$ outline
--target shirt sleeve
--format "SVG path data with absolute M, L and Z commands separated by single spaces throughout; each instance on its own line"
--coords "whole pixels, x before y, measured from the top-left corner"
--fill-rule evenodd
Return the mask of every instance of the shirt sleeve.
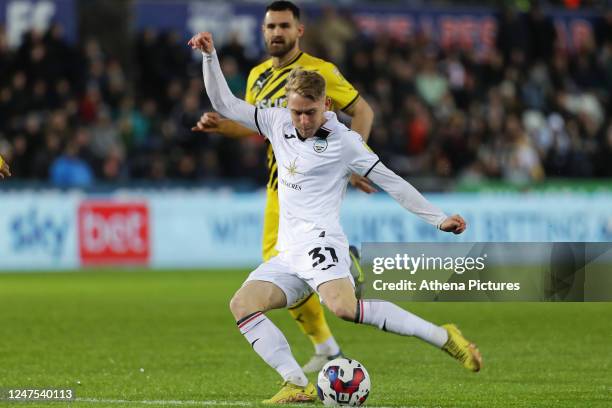
M 277 132 L 273 131 L 276 129 L 282 129 L 283 117 L 287 115 L 287 110 L 283 108 L 267 108 L 265 109 L 255 108 L 254 119 L 257 131 L 269 140 L 274 145 L 274 136 Z
M 389 169 L 383 164 L 378 162 L 371 171 L 367 177 L 383 189 L 390 195 L 403 207 L 428 223 L 437 227 L 447 218 L 447 215 L 427 200 L 416 188 Z
M 330 63 L 325 63 L 321 69 L 320 72 L 324 77 L 326 81 L 326 95 L 332 99 L 334 109 L 345 110 L 351 107 L 359 98 L 359 94 L 352 84 L 346 80 L 335 65 Z
M 258 130 L 255 117 L 256 111 L 256 107 L 238 98 L 233 95 L 221 70 L 216 51 L 214 50 L 210 54 L 203 52 L 203 74 L 206 91 L 214 109 L 222 115 L 239 123 L 253 130 Z
M 351 131 L 341 135 L 343 139 L 343 150 L 344 160 L 349 170 L 362 176 L 367 177 L 371 171 L 380 161 L 379 157 L 369 148 L 358 133 Z

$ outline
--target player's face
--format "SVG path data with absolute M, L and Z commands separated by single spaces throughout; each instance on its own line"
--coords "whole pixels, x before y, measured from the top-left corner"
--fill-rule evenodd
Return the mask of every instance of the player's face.
M 312 137 L 319 128 L 327 121 L 323 113 L 328 110 L 330 106 L 329 98 L 323 97 L 316 101 L 293 92 L 290 92 L 287 96 L 287 108 L 291 111 L 292 122 L 302 137 L 307 138 Z
M 303 34 L 303 25 L 297 21 L 290 10 L 283 11 L 268 11 L 265 16 L 264 23 L 262 28 L 266 47 L 270 55 L 274 57 L 282 57 L 288 53 L 297 46 L 297 41 Z

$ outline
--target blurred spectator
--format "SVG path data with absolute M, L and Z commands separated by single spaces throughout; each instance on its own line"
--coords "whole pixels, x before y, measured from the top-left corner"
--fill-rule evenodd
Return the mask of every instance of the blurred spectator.
M 501 53 L 504 61 L 508 63 L 512 60 L 511 56 L 529 49 L 530 40 L 529 35 L 529 29 L 522 15 L 518 13 L 510 7 L 505 7 L 502 11 L 500 18 L 498 20 L 498 25 L 496 41 L 497 48 Z
M 447 92 L 449 91 L 448 81 L 445 76 L 444 77 L 436 66 L 436 61 L 433 55 L 429 54 L 426 57 L 422 68 L 416 77 L 416 88 L 420 96 L 432 107 L 436 106 Z
M 90 147 L 97 159 L 102 160 L 109 155 L 112 150 L 119 147 L 119 130 L 111 118 L 110 114 L 105 108 L 99 112 L 96 122 L 90 127 L 91 139 Z
M 237 65 L 241 70 L 242 73 L 246 72 L 247 69 L 255 63 L 249 60 L 247 56 L 247 52 L 242 44 L 241 44 L 238 33 L 234 32 L 230 35 L 230 39 L 220 49 L 219 53 L 222 58 L 226 58 L 230 57 L 233 58 Z
M 604 13 L 603 17 L 598 23 L 595 28 L 595 34 L 597 42 L 598 47 L 604 47 L 612 43 L 612 8 L 608 8 Z
M 223 57 L 221 63 L 221 67 L 225 77 L 228 83 L 229 87 L 233 94 L 242 99 L 243 100 L 246 89 L 246 78 L 243 73 L 239 71 L 239 68 L 236 60 L 232 57 Z
M 519 118 L 514 115 L 509 115 L 505 124 L 504 141 L 505 146 L 502 152 L 502 172 L 505 178 L 516 183 L 523 183 L 531 181 L 538 181 L 542 179 L 544 175 L 537 150 L 533 146 L 532 142 L 525 133 L 520 122 Z
M 125 167 L 123 161 L 123 154 L 121 150 L 117 147 L 113 147 L 103 160 L 102 164 L 101 179 L 105 181 L 112 182 L 117 182 L 122 181 L 126 178 Z
M 532 61 L 542 60 L 546 62 L 552 57 L 556 41 L 556 31 L 552 21 L 549 17 L 545 16 L 538 2 L 534 2 L 527 16 L 527 24 L 529 31 L 530 57 Z
M 340 15 L 334 7 L 324 5 L 322 18 L 316 23 L 315 28 L 311 31 L 317 36 L 311 35 L 310 37 L 317 42 L 318 47 L 323 50 L 322 57 L 327 60 L 340 62 L 345 61 L 347 48 L 346 44 L 352 42 L 356 37 L 356 30 L 351 21 L 347 18 L 347 14 Z
M 91 186 L 94 180 L 93 173 L 88 163 L 78 156 L 78 146 L 74 141 L 70 141 L 66 146 L 64 153 L 53 162 L 50 169 L 50 180 L 52 184 L 58 187 L 87 187 Z

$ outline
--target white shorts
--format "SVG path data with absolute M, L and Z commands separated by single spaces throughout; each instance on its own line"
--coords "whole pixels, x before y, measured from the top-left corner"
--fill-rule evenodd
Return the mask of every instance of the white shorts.
M 319 285 L 329 281 L 344 278 L 348 278 L 354 286 L 353 278 L 350 272 L 351 262 L 348 247 L 340 241 L 330 238 L 319 238 L 281 253 L 262 264 L 249 275 L 245 282 L 256 280 L 270 282 L 279 287 L 285 294 L 287 301 L 287 308 L 295 305 L 310 295 L 313 291 L 317 292 Z

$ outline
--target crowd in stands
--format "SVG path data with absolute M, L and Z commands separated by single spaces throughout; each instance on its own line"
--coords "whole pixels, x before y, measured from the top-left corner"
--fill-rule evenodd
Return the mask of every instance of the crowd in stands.
M 441 49 L 428 37 L 420 35 L 410 38 L 364 37 L 348 14 L 327 9 L 320 20 L 308 23 L 303 48 L 317 56 L 332 60 L 373 107 L 376 117 L 369 144 L 389 166 L 404 176 L 435 176 L 466 180 L 501 179 L 521 183 L 555 177 L 612 177 L 612 12 L 607 12 L 595 27 L 594 35 L 571 54 L 556 47 L 556 31 L 551 21 L 536 8 L 524 15 L 508 10 L 500 13 L 495 47 L 483 54 L 459 48 Z M 0 153 L 10 164 L 15 180 L 48 180 L 59 186 L 87 186 L 102 182 L 117 182 L 182 180 L 192 182 L 247 180 L 263 187 L 266 177 L 264 143 L 260 136 L 237 141 L 212 134 L 195 133 L 190 130 L 203 112 L 211 110 L 201 81 L 200 56 L 192 54 L 180 34 L 147 30 L 134 37 L 131 61 L 120 62 L 94 38 L 84 38 L 74 47 L 64 41 L 61 26 L 54 25 L 45 33 L 29 31 L 18 48 L 9 48 L 4 30 L 0 30 Z M 234 93 L 243 96 L 248 72 L 258 61 L 249 59 L 237 38 L 220 48 L 223 69 Z

